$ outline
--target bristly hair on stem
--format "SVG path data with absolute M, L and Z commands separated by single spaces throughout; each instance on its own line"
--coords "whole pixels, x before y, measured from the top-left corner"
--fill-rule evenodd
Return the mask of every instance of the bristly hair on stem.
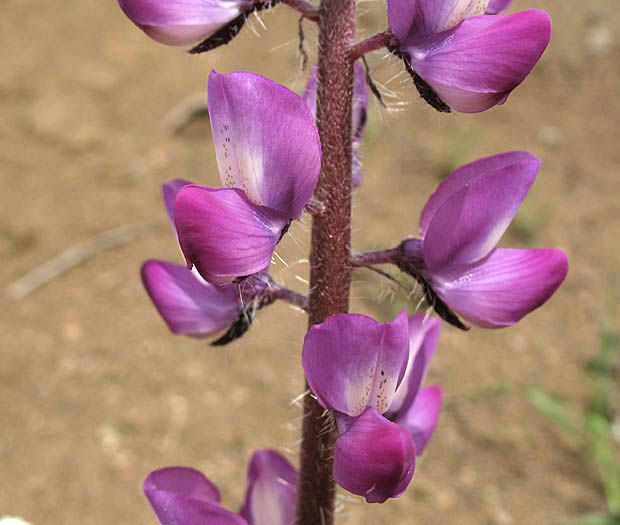
M 355 35 L 356 0 L 322 0 L 320 7 L 317 104 L 317 121 L 322 148 L 322 167 L 314 198 L 325 205 L 325 212 L 313 218 L 310 266 L 309 325 L 319 324 L 332 315 L 347 312 L 351 279 L 350 254 L 352 183 L 352 116 L 354 71 L 350 51 Z M 325 431 L 324 408 L 311 396 L 305 396 L 304 403 L 296 525 L 330 525 L 334 524 L 335 484 L 332 472 L 336 430 Z

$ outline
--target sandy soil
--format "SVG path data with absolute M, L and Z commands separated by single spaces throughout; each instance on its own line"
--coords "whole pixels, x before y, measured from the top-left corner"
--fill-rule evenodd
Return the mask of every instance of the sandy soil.
M 225 504 L 236 509 L 244 494 L 246 461 L 254 448 L 277 447 L 295 460 L 300 410 L 290 402 L 302 391 L 300 352 L 305 316 L 280 303 L 265 310 L 247 338 L 227 348 L 213 349 L 204 342 L 171 336 L 149 302 L 137 276 L 142 260 L 153 257 L 181 262 L 160 200 L 159 184 L 179 176 L 215 186 L 218 176 L 207 120 L 197 119 L 173 133 L 174 116 L 195 99 L 205 98 L 208 70 L 253 69 L 302 92 L 305 80 L 296 53 L 296 16 L 283 7 L 262 17 L 268 29 L 246 30 L 231 46 L 197 58 L 150 41 L 126 20 L 115 2 L 5 0 L 0 21 L 0 182 L 2 190 L 0 225 L 1 289 L 54 256 L 105 231 L 125 225 L 143 225 L 136 239 L 86 262 L 19 301 L 0 297 L 0 514 L 17 514 L 37 525 L 156 523 L 139 485 L 150 469 L 182 463 L 202 469 L 221 487 Z M 620 21 L 614 0 L 515 1 L 519 8 L 542 6 L 554 19 L 554 38 L 543 60 L 505 105 L 481 115 L 437 115 L 420 101 L 404 76 L 388 84 L 408 106 L 390 115 L 373 100 L 363 153 L 365 184 L 356 196 L 354 245 L 357 250 L 390 246 L 416 231 L 419 211 L 440 177 L 462 163 L 507 150 L 526 149 L 544 159 L 541 174 L 503 244 L 512 247 L 561 247 L 572 264 L 568 280 L 547 306 L 512 328 L 496 331 L 473 330 L 466 335 L 446 326 L 429 380 L 443 385 L 447 400 L 439 426 L 405 497 L 374 507 L 343 494 L 340 523 L 550 524 L 605 508 L 596 471 L 573 438 L 548 421 L 523 397 L 523 388 L 536 385 L 586 407 L 590 391 L 583 365 L 597 353 L 601 325 L 619 328 L 620 246 L 618 242 L 620 173 L 619 127 Z M 296 224 L 278 252 L 290 265 L 275 264 L 272 272 L 280 280 L 303 291 L 297 276 L 304 276 L 308 237 L 307 224 Z M 389 290 L 374 275 L 359 273 L 353 309 L 387 320 L 403 305 L 403 298 L 377 300 Z M 396 60 L 382 62 L 380 53 L 370 57 L 378 82 L 385 82 L 399 70 Z M 362 28 L 383 28 L 380 5 L 363 3 Z M 307 24 L 308 45 L 316 42 L 316 31 Z

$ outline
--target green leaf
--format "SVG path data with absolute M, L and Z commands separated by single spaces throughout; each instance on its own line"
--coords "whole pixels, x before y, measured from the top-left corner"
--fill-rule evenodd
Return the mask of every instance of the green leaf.
M 608 514 L 592 514 L 569 522 L 568 525 L 620 525 L 620 515 Z
M 531 387 L 526 392 L 528 400 L 543 414 L 551 419 L 555 422 L 574 434 L 582 434 L 581 414 L 578 410 L 570 406 L 568 402 L 554 397 L 539 388 Z

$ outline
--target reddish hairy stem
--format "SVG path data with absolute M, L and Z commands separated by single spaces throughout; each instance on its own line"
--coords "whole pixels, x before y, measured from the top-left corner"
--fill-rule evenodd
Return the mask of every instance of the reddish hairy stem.
M 307 312 L 308 308 L 308 298 L 304 295 L 298 293 L 290 289 L 277 285 L 273 285 L 266 289 L 264 296 L 282 300 Z
M 399 247 L 395 248 L 350 255 L 350 266 L 353 268 L 359 268 L 366 267 L 378 264 L 396 264 L 400 253 Z
M 351 271 L 349 263 L 351 230 L 351 204 L 352 184 L 351 159 L 353 64 L 348 53 L 355 36 L 355 0 L 322 0 L 319 10 L 319 43 L 317 121 L 322 147 L 322 169 L 314 197 L 325 205 L 324 213 L 313 218 L 310 264 L 309 326 L 320 323 L 330 316 L 348 311 Z M 333 455 L 336 432 L 330 415 L 325 417 L 324 410 L 312 396 L 305 396 L 304 403 L 297 513 L 296 525 L 332 525 L 334 521 L 335 484 L 332 473 Z
M 358 42 L 351 46 L 350 56 L 353 62 L 367 53 L 372 51 L 388 47 L 393 38 L 392 33 L 388 30 L 376 34 L 362 41 Z

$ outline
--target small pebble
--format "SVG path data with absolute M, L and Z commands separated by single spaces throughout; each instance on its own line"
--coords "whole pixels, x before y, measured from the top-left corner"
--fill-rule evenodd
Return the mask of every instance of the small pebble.
M 33 525 L 29 522 L 28 522 L 21 518 L 16 516 L 7 516 L 9 515 L 0 517 L 0 525 Z
M 610 29 L 606 26 L 600 25 L 589 30 L 585 35 L 584 44 L 587 55 L 593 57 L 603 57 L 609 55 L 613 47 L 614 41 L 613 35 Z
M 562 140 L 562 136 L 561 132 L 557 127 L 553 126 L 544 126 L 538 131 L 537 138 L 538 142 L 543 145 L 552 147 L 558 145 Z

